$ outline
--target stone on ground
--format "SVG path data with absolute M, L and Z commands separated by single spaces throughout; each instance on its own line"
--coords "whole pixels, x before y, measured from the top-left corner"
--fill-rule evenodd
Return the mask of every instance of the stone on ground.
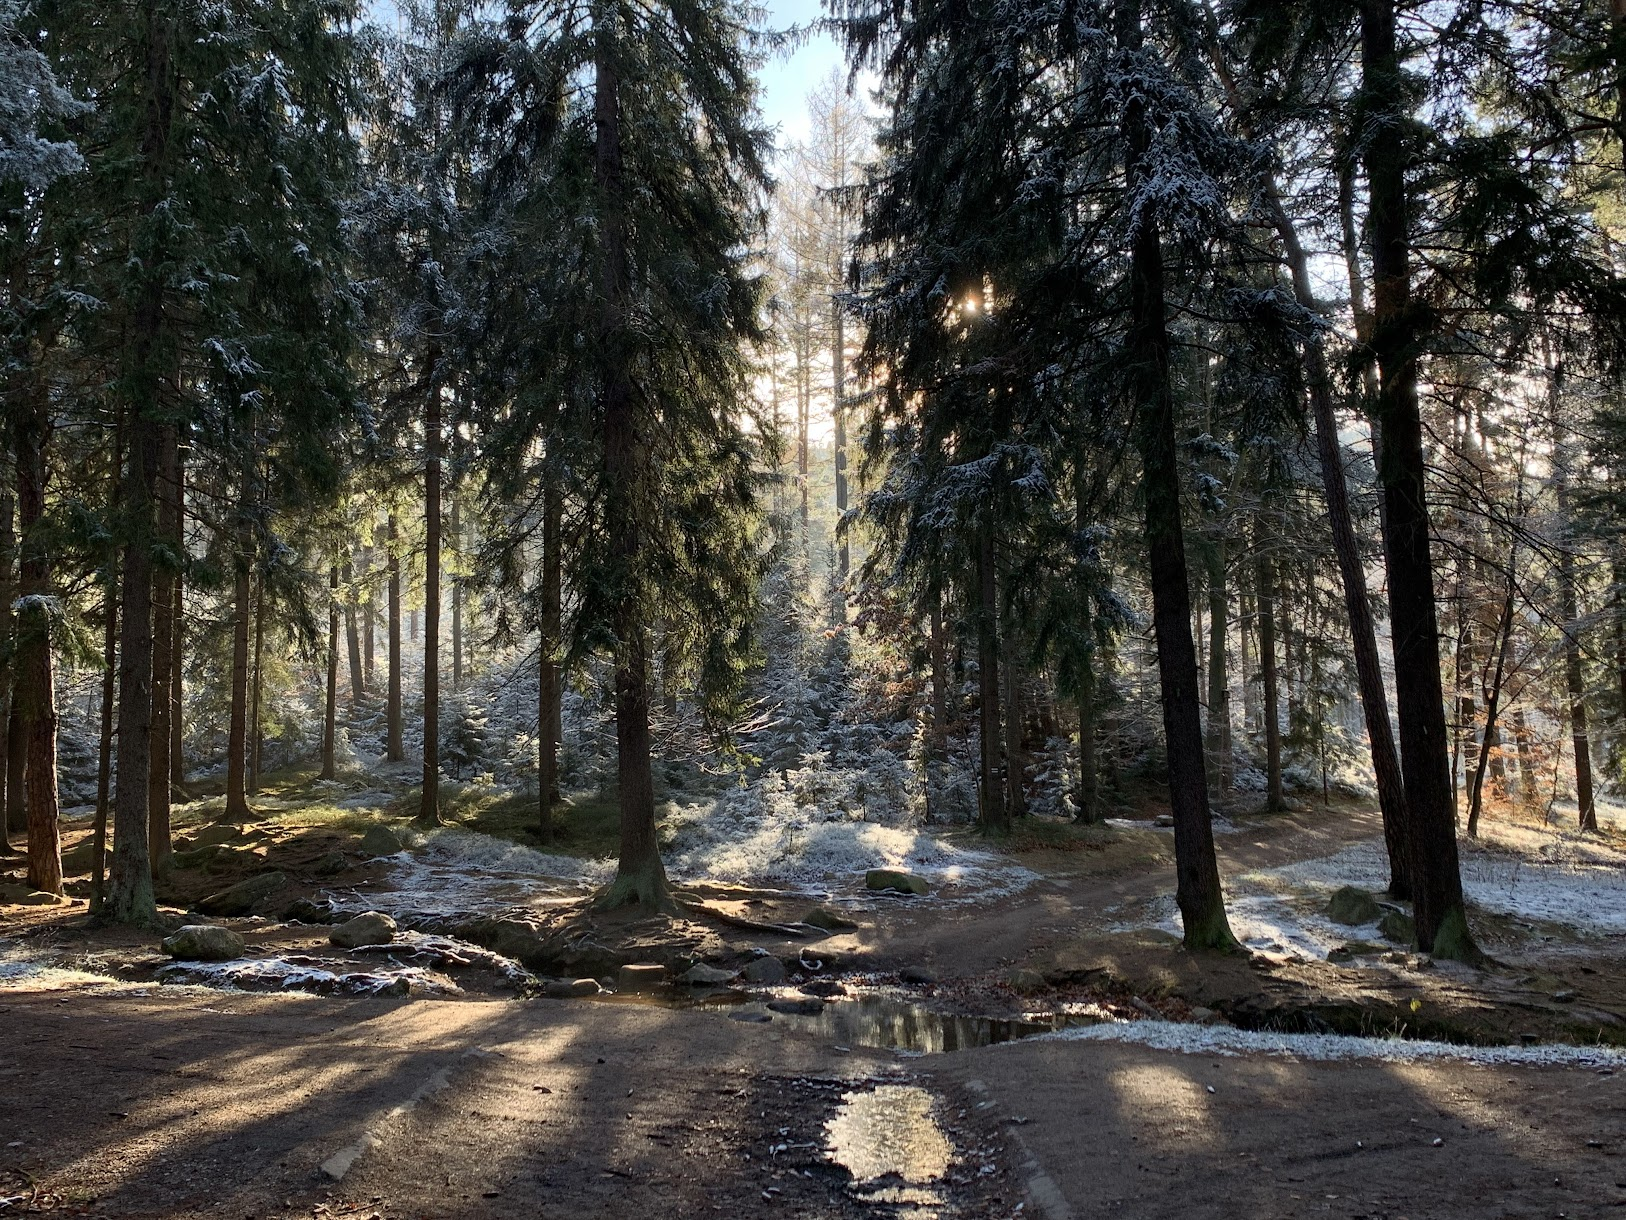
M 280 872 L 274 871 L 246 879 L 198 901 L 195 909 L 204 914 L 222 916 L 235 916 L 248 914 L 261 902 L 285 885 L 285 876 Z
M 1384 912 L 1370 892 L 1357 886 L 1343 886 L 1333 894 L 1326 907 L 1326 914 L 1335 922 L 1349 926 L 1359 926 L 1377 922 Z
M 823 999 L 813 998 L 803 999 L 777 999 L 769 1001 L 766 1006 L 772 1011 L 791 1015 L 818 1015 L 823 1012 L 825 1005 Z
M 175 959 L 202 961 L 228 961 L 241 957 L 245 951 L 245 944 L 240 935 L 228 928 L 212 925 L 185 925 L 161 941 L 161 950 Z
M 394 855 L 403 850 L 405 845 L 401 837 L 387 826 L 375 825 L 368 829 L 361 840 L 360 849 L 363 854 L 369 857 L 376 857 Z
M 596 995 L 603 990 L 596 980 L 589 978 L 571 980 L 567 979 L 549 979 L 544 985 L 544 995 L 550 998 L 578 998 Z
M 240 827 L 230 824 L 215 823 L 201 828 L 190 836 L 193 847 L 203 847 L 233 842 L 243 837 L 243 832 Z
M 826 907 L 819 906 L 812 909 L 801 921 L 808 925 L 828 931 L 840 931 L 855 930 L 858 925 Z
M 399 927 L 391 916 L 378 912 L 367 912 L 350 919 L 333 929 L 329 937 L 330 943 L 340 948 L 354 948 L 365 946 L 391 944 Z
M 1043 990 L 1046 985 L 1046 980 L 1040 972 L 1025 967 L 1011 971 L 1006 980 L 1015 992 L 1019 994 L 1027 995 Z
M 1384 914 L 1378 924 L 1379 933 L 1388 940 L 1407 945 L 1413 945 L 1416 939 L 1415 922 L 1411 917 L 1397 911 L 1391 911 Z
M 916 895 L 926 895 L 929 891 L 929 885 L 923 878 L 901 870 L 889 869 L 871 869 L 866 874 L 866 887 L 872 891 L 884 891 L 904 893 Z
M 680 976 L 678 981 L 691 986 L 706 986 L 727 983 L 735 977 L 735 972 L 720 968 L 701 962 L 692 966 Z
M 776 983 L 783 982 L 787 976 L 784 966 L 776 957 L 764 956 L 755 959 L 746 965 L 741 972 L 741 977 L 750 982 L 757 983 Z
M 926 967 L 915 965 L 903 967 L 899 974 L 900 981 L 907 984 L 928 985 L 935 984 L 938 980 L 936 973 Z
M 634 963 L 622 965 L 617 972 L 617 984 L 620 989 L 632 991 L 653 989 L 664 985 L 667 980 L 667 971 L 664 966 L 656 963 Z

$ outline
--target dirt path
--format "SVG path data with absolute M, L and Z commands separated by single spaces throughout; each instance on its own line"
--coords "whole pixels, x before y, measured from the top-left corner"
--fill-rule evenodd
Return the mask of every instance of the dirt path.
M 19 1194 L 24 1172 L 43 1190 L 36 1202 L 88 1214 L 164 1217 L 546 1217 L 733 1216 L 1162 1217 L 1603 1215 L 1625 1200 L 1626 1101 L 1618 1078 L 1584 1070 L 1300 1063 L 1265 1057 L 1210 1058 L 1099 1043 L 1033 1042 L 917 1059 L 835 1050 L 778 1025 L 747 1025 L 722 1015 L 586 1002 L 421 1002 L 184 994 L 166 988 L 150 994 L 7 992 L 0 999 L 7 1048 L 0 1060 L 5 1194 Z M 864 1190 L 826 1155 L 827 1123 L 846 1095 L 901 1086 L 924 1087 L 953 1152 L 945 1181 L 915 1194 L 893 1179 Z

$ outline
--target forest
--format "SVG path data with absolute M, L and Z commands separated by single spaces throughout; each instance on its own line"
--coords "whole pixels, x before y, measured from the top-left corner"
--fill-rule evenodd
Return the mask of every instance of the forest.
M 1626 0 L 595 0 L 0 0 L 0 1014 L 60 1049 L 0 1163 L 0 1209 L 195 1216 L 224 1201 L 257 1214 L 530 1214 L 553 1197 L 574 1214 L 886 1215 L 1175 1214 L 1204 1174 L 1221 1215 L 1325 1196 L 1353 1215 L 1551 1214 L 1560 1196 L 1626 1202 L 1596 1150 L 1509 1142 L 1522 1104 L 1612 1152 L 1626 1129 L 1598 1092 L 1626 1050 L 1626 431 Z M 74 1037 L 233 1050 L 211 1085 L 134 1084 L 128 1111 L 186 1103 L 206 1150 L 160 1169 L 137 1133 L 92 1127 L 118 1061 L 85 1062 Z M 1463 1192 L 1398 1152 L 1386 1170 L 1294 1161 L 1296 1139 L 1346 1147 L 1351 1110 L 1376 1114 L 1357 1148 L 1385 1148 L 1448 1092 Z M 740 1091 L 664 1126 L 632 1107 L 645 1088 L 610 1045 L 695 1090 L 708 1062 L 740 1063 Z M 1234 1091 L 1271 1106 L 1261 1064 L 1291 1063 L 1290 1102 L 1249 1134 L 1182 1143 Z M 318 1129 L 253 1082 L 291 1072 L 309 1097 L 364 1071 L 391 1095 L 344 1085 Z M 1076 1125 L 1081 1096 L 1116 1098 L 1087 1157 Z M 512 1148 L 447 1086 L 525 1125 Z M 449 1145 L 444 1169 L 413 1163 L 402 1128 Z M 629 1153 L 610 1110 L 654 1132 Z M 1331 1061 L 1359 1061 L 1343 1104 Z

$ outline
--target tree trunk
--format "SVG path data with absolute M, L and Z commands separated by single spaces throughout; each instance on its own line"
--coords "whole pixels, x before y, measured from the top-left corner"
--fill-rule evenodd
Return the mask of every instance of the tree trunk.
M 153 653 L 152 738 L 148 783 L 148 838 L 151 869 L 155 880 L 167 874 L 171 852 L 171 809 L 170 756 L 172 734 L 175 627 L 175 594 L 180 563 L 179 458 L 179 432 L 173 424 L 165 424 L 161 432 L 158 483 L 157 529 L 162 558 L 155 562 L 153 577 Z
M 435 371 L 441 353 L 432 345 L 426 357 L 430 372 L 425 431 L 425 628 L 423 684 L 423 761 L 421 793 L 417 821 L 429 824 L 439 824 L 439 685 L 438 652 L 440 628 L 441 570 L 441 469 L 442 393 Z
M 992 526 L 984 525 L 979 528 L 977 578 L 977 623 L 979 722 L 979 820 L 984 833 L 1009 830 L 1011 812 L 1006 800 L 1001 743 L 998 618 L 995 543 Z
M 375 673 L 375 637 L 376 609 L 375 584 L 373 577 L 373 549 L 370 545 L 362 548 L 360 567 L 361 602 L 360 611 L 363 657 L 362 667 L 364 687 L 376 690 Z
M 934 760 L 943 761 L 947 754 L 948 699 L 947 653 L 942 603 L 941 586 L 933 588 L 931 596 L 929 650 L 932 678 L 932 744 L 931 755 Z
M 223 821 L 247 821 L 253 815 L 248 803 L 250 652 L 255 544 L 252 517 L 255 480 L 252 459 L 246 458 L 243 463 L 239 488 L 237 553 L 235 559 L 230 711 L 227 756 L 226 802 Z
M 1478 958 L 1465 918 L 1452 800 L 1426 496 L 1426 469 L 1418 389 L 1417 353 L 1421 346 L 1420 315 L 1412 296 L 1406 171 L 1412 154 L 1406 139 L 1412 87 L 1405 76 L 1397 49 L 1395 0 L 1361 0 L 1361 49 L 1363 108 L 1369 130 L 1363 143 L 1368 185 L 1373 277 L 1372 344 L 1381 380 L 1375 410 L 1381 431 L 1381 472 L 1386 510 L 1385 542 L 1414 910 L 1419 947 L 1442 957 Z
M 542 580 L 539 631 L 539 703 L 538 712 L 539 772 L 539 826 L 545 841 L 554 835 L 553 809 L 559 800 L 559 753 L 562 724 L 562 697 L 559 662 L 562 626 L 562 498 L 556 476 L 550 472 L 543 496 L 543 535 Z
M 1003 660 L 1006 765 L 1005 774 L 1007 807 L 1012 818 L 1024 816 L 1028 813 L 1025 790 L 1025 774 L 1027 759 L 1024 743 L 1025 715 L 1022 693 L 1022 668 L 1017 659 L 1019 646 L 1014 629 L 1008 627 L 1004 637 L 1007 643 Z
M 1269 534 L 1262 521 L 1256 537 L 1256 618 L 1259 652 L 1262 707 L 1261 719 L 1266 750 L 1267 795 L 1265 809 L 1272 813 L 1286 810 L 1282 777 L 1282 741 L 1278 700 L 1279 680 L 1276 649 L 1275 612 L 1275 578 L 1274 564 L 1265 548 Z
M 1231 948 L 1236 944 L 1228 925 L 1218 871 L 1203 763 L 1203 743 L 1196 659 L 1183 532 L 1161 241 L 1154 216 L 1147 214 L 1130 234 L 1130 307 L 1125 355 L 1130 363 L 1137 415 L 1136 437 L 1143 468 L 1144 521 L 1175 837 L 1178 904 L 1188 949 Z M 1132 94 L 1122 120 L 1127 152 L 1126 171 L 1132 191 L 1140 189 L 1151 171 L 1148 165 L 1151 136 L 1143 98 Z M 1140 0 L 1128 0 L 1120 5 L 1120 46 L 1126 53 L 1139 54 L 1142 47 Z
M 1575 539 L 1570 524 L 1567 483 L 1561 473 L 1557 479 L 1558 510 L 1565 534 L 1559 554 L 1559 584 L 1564 637 L 1565 677 L 1574 754 L 1579 828 L 1595 832 L 1598 828 L 1590 753 L 1588 710 L 1586 703 L 1584 674 L 1579 639 L 1579 611 L 1574 551 Z
M 1483 785 L 1491 753 L 1509 655 L 1514 619 L 1516 587 L 1516 553 L 1509 557 L 1508 580 L 1498 627 L 1498 649 L 1493 678 L 1488 691 L 1483 743 L 1469 790 L 1469 812 L 1466 829 L 1470 837 L 1477 837 L 1482 804 Z
M 26 743 L 25 786 L 27 832 L 28 884 L 34 889 L 57 894 L 63 891 L 56 761 L 57 717 L 51 635 L 54 601 L 50 556 L 43 535 L 51 419 L 44 385 L 29 377 L 23 416 L 12 428 L 16 461 L 20 548 L 18 612 L 15 623 L 16 678 L 13 697 L 15 714 L 20 714 Z
M 1348 498 L 1343 447 L 1339 440 L 1333 401 L 1333 383 L 1319 331 L 1305 341 L 1304 358 L 1321 475 L 1333 545 L 1339 568 L 1363 713 L 1382 815 L 1390 879 L 1388 893 L 1397 900 L 1410 898 L 1404 779 L 1389 717 L 1387 696 L 1359 546 Z M 1308 257 L 1273 184 L 1268 195 L 1273 221 L 1286 253 L 1297 301 L 1304 308 L 1320 311 L 1310 280 Z M 1364 339 L 1369 329 L 1357 248 L 1346 243 L 1346 259 L 1357 317 L 1357 333 Z M 1353 231 L 1353 211 L 1346 222 L 1346 233 Z
M 345 589 L 344 609 L 347 643 L 347 656 L 352 709 L 358 707 L 363 703 L 366 691 L 358 621 L 358 600 L 353 568 L 348 556 L 343 566 L 342 578 Z
M 1224 540 L 1216 540 L 1207 551 L 1210 638 L 1208 678 L 1208 728 L 1205 744 L 1209 762 L 1209 772 L 1218 793 L 1230 791 L 1233 779 L 1229 672 L 1227 650 L 1229 598 L 1226 581 Z
M 838 522 L 847 514 L 849 497 L 845 400 L 845 346 L 843 313 L 838 302 L 832 300 L 832 412 L 835 476 L 835 503 Z M 850 571 L 850 546 L 845 529 L 838 533 L 837 579 L 840 590 L 840 621 L 846 620 L 846 600 L 845 587 Z
M 265 634 L 266 598 L 264 574 L 256 582 L 256 595 L 254 605 L 254 630 L 251 703 L 250 711 L 249 792 L 258 795 L 261 785 L 264 735 L 262 711 L 264 638 Z
M 184 742 L 184 667 L 185 619 L 184 600 L 186 547 L 185 532 L 186 505 L 185 500 L 186 478 L 184 453 L 177 452 L 176 466 L 174 539 L 182 566 L 176 571 L 173 587 L 172 637 L 170 654 L 171 664 L 169 729 L 170 733 L 169 764 L 171 791 L 184 791 L 185 777 Z
M 454 691 L 461 689 L 463 682 L 463 601 L 461 581 L 454 575 L 451 585 L 451 629 L 452 663 L 451 684 Z M 462 543 L 459 498 L 452 495 L 449 514 L 450 548 L 454 556 L 460 556 Z M 455 459 L 452 468 L 456 469 Z
M 404 761 L 402 684 L 401 627 L 401 568 L 398 550 L 398 526 L 393 512 L 387 519 L 388 559 L 388 587 L 387 596 L 389 665 L 386 707 L 386 759 L 393 762 Z
M 613 4 L 598 4 L 594 12 L 595 60 L 595 178 L 602 207 L 599 336 L 608 545 L 617 584 L 611 600 L 611 630 L 615 641 L 614 684 L 617 737 L 621 842 L 616 877 L 601 900 L 607 905 L 665 906 L 669 892 L 656 834 L 650 748 L 648 648 L 641 585 L 641 522 L 644 455 L 636 413 L 637 403 L 629 372 L 631 269 L 627 247 L 626 186 L 622 157 L 620 91 L 615 43 L 619 36 Z
M 1080 779 L 1078 793 L 1076 820 L 1082 823 L 1094 823 L 1101 820 L 1099 793 L 1099 769 L 1097 753 L 1096 678 L 1094 667 L 1093 649 L 1086 645 L 1077 698 L 1079 722 L 1079 745 Z
M 340 628 L 339 591 L 340 575 L 338 565 L 330 568 L 328 640 L 326 664 L 326 684 L 320 779 L 331 780 L 336 778 L 336 746 L 339 636 Z
M 13 831 L 26 835 L 25 750 L 18 750 L 14 769 L 10 727 L 14 703 L 16 666 L 13 652 L 15 623 L 12 607 L 17 597 L 13 570 L 16 554 L 16 539 L 14 531 L 14 500 L 9 487 L 0 484 L 0 855 L 11 855 L 11 838 Z M 23 743 L 19 720 L 18 744 Z

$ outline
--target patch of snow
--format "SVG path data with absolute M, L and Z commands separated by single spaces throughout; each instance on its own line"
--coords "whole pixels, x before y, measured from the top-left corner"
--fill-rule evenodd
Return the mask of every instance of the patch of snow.
M 1367 1061 L 1395 1063 L 1458 1062 L 1486 1066 L 1626 1068 L 1626 1052 L 1615 1048 L 1556 1045 L 1479 1047 L 1436 1042 L 1320 1034 L 1290 1034 L 1161 1021 L 1138 1020 L 1072 1028 L 1038 1036 L 1040 1040 L 1105 1041 L 1142 1045 L 1152 1049 L 1234 1057 L 1250 1053 L 1320 1062 Z
M 586 889 L 605 882 L 614 874 L 613 860 L 589 860 L 546 854 L 509 841 L 450 826 L 430 832 L 419 850 L 387 857 L 395 865 L 379 889 L 360 894 L 368 908 L 391 914 L 419 913 L 440 914 L 499 911 L 515 907 L 546 905 L 577 897 Z
M 182 983 L 243 990 L 304 991 L 325 994 L 367 995 L 457 995 L 461 988 L 418 967 L 396 967 L 368 972 L 336 972 L 313 964 L 274 957 L 223 962 L 174 962 L 159 968 L 155 977 L 164 984 Z

